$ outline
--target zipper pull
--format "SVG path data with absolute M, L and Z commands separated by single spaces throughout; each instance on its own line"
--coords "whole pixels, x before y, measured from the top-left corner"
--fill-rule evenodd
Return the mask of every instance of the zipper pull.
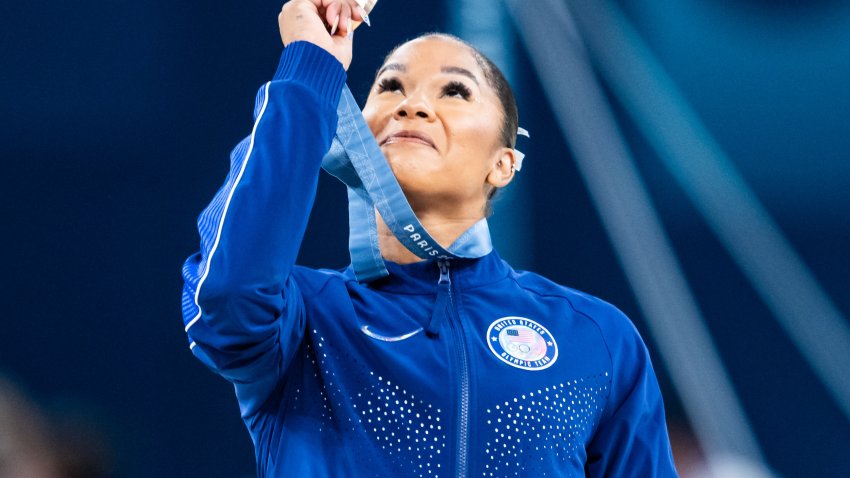
M 438 286 L 444 284 L 448 287 L 450 287 L 451 281 L 449 270 L 449 261 L 445 260 L 438 261 L 438 265 L 440 272 L 440 277 L 438 281 Z
M 439 334 L 439 330 L 446 315 L 451 291 L 451 280 L 449 266 L 449 262 L 445 260 L 439 260 L 438 264 L 440 275 L 437 285 L 437 295 L 428 326 L 426 328 L 426 333 L 429 337 L 436 338 Z

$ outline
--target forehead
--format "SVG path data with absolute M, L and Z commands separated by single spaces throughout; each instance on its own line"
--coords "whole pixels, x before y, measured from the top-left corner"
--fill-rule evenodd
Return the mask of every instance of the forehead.
M 409 70 L 418 69 L 424 70 L 431 69 L 440 69 L 446 67 L 459 67 L 468 70 L 476 76 L 479 82 L 484 79 L 484 74 L 470 47 L 451 38 L 437 37 L 429 37 L 412 40 L 399 46 L 387 59 L 383 65 L 396 64 L 401 64 Z

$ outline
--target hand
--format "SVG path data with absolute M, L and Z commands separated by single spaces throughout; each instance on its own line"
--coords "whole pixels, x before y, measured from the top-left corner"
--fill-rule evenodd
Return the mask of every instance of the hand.
M 279 27 L 282 41 L 285 46 L 295 41 L 307 41 L 316 45 L 332 54 L 343 66 L 347 71 L 352 59 L 352 21 L 364 21 L 365 11 L 353 0 L 289 0 L 283 7 L 278 17 Z

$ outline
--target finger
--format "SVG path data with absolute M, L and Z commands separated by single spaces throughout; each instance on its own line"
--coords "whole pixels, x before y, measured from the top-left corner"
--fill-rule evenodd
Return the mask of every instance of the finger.
M 318 15 L 318 8 L 312 0 L 295 0 L 286 2 L 282 7 L 278 17 L 278 24 L 282 41 L 285 47 L 292 41 L 292 33 L 298 30 L 294 22 L 300 22 L 301 17 L 315 21 L 320 19 Z
M 339 25 L 340 35 L 347 37 L 352 31 L 352 10 L 350 5 L 346 3 L 341 4 L 341 9 L 339 19 Z
M 321 0 L 294 0 L 285 3 L 282 8 L 281 13 L 285 12 L 288 8 L 291 11 L 308 11 L 314 13 L 318 15 L 321 4 L 320 5 Z
M 313 5 L 312 6 L 311 10 L 318 12 L 322 8 L 322 4 L 323 0 L 295 0 L 287 2 L 287 4 L 292 3 L 297 5 L 303 7 L 307 4 Z M 284 8 L 286 5 L 284 3 Z
M 361 22 L 365 22 L 368 17 L 367 13 L 366 13 L 365 9 L 355 2 L 352 6 L 352 17 L 354 21 Z
M 338 2 L 332 2 L 327 7 L 325 13 L 325 18 L 328 24 L 331 28 L 330 33 L 332 36 L 336 32 L 340 22 L 340 6 Z

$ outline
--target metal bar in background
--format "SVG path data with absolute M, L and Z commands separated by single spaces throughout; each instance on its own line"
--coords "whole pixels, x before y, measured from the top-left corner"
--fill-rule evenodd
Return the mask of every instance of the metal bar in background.
M 712 136 L 624 15 L 613 2 L 598 0 L 571 0 L 573 13 L 596 65 L 637 125 L 753 286 L 769 309 L 823 383 L 845 416 L 850 420 L 850 325 L 823 289 L 729 158 Z
M 574 153 L 578 166 L 653 335 L 698 438 L 711 463 L 713 459 L 730 455 L 741 456 L 766 468 L 759 446 L 697 306 L 674 252 L 619 130 L 610 107 L 596 79 L 586 52 L 565 3 L 559 0 L 506 0 L 528 49 L 561 128 Z

